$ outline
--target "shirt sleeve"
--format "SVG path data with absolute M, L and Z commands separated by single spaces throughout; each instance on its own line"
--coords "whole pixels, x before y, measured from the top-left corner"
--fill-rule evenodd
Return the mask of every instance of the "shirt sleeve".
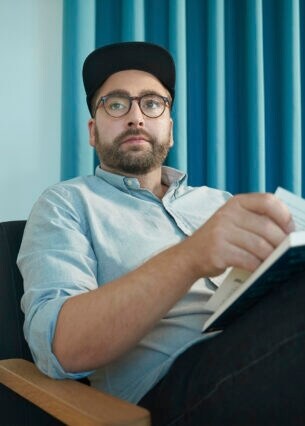
M 24 333 L 32 353 L 33 359 L 40 370 L 53 378 L 79 378 L 89 375 L 92 371 L 85 371 L 77 373 L 71 373 L 64 371 L 52 351 L 52 342 L 55 330 L 58 314 L 64 302 L 71 297 L 97 288 L 96 272 L 97 266 L 96 258 L 91 245 L 90 233 L 86 224 L 85 215 L 85 204 L 80 195 L 74 193 L 63 186 L 57 185 L 44 193 L 35 205 L 27 222 L 26 227 L 17 262 L 24 280 L 24 294 L 21 301 L 21 307 L 25 314 Z

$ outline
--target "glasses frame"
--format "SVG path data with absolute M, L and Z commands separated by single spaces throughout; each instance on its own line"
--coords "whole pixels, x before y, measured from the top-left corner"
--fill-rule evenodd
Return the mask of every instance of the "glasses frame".
M 166 107 L 170 107 L 170 101 L 167 97 L 154 93 L 147 93 L 141 96 L 130 96 L 123 94 L 117 94 L 111 93 L 113 94 L 106 95 L 101 97 L 98 101 L 94 111 L 93 117 L 95 118 L 97 110 L 98 110 L 101 105 L 103 105 L 104 109 L 107 114 L 113 118 L 120 118 L 128 114 L 131 108 L 133 100 L 137 101 L 139 107 L 142 113 L 143 114 L 147 117 L 152 118 L 157 118 L 161 116 L 164 112 L 166 108 Z M 163 110 L 159 115 L 152 117 L 148 115 L 142 110 L 141 105 L 141 100 L 148 96 L 154 96 L 158 97 L 163 100 L 164 104 L 164 106 Z M 117 117 L 116 117 L 110 114 L 105 107 L 105 102 L 112 97 L 120 97 L 126 99 L 128 99 L 129 103 L 129 107 L 125 113 Z

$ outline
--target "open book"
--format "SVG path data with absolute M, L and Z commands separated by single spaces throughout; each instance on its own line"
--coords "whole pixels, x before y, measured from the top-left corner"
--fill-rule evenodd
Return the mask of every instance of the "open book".
M 211 310 L 212 314 L 205 323 L 203 327 L 204 332 L 214 331 L 222 329 L 234 319 L 244 312 L 269 290 L 282 282 L 292 274 L 299 271 L 305 270 L 305 199 L 297 196 L 290 192 L 279 187 L 274 194 L 286 203 L 293 217 L 295 225 L 295 231 L 289 234 L 264 262 L 252 273 L 236 268 L 232 268 L 227 274 L 223 282 L 206 304 L 204 308 Z

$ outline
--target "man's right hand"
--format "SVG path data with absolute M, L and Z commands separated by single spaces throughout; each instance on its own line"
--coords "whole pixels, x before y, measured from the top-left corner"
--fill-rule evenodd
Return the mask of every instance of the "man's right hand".
M 190 259 L 193 263 L 193 267 L 198 268 L 198 276 L 215 276 L 221 273 L 228 267 L 232 266 L 253 271 L 264 261 L 293 228 L 291 215 L 286 205 L 275 196 L 271 194 L 252 193 L 238 195 L 230 199 L 199 229 L 184 243 L 189 244 L 192 255 Z

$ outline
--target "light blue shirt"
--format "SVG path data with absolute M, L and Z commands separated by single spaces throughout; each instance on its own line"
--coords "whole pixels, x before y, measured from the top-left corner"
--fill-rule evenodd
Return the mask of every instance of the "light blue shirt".
M 81 177 L 57 184 L 44 192 L 35 205 L 28 220 L 18 259 L 18 264 L 24 279 L 25 292 L 21 302 L 25 315 L 24 332 L 37 366 L 46 374 L 55 378 L 80 378 L 88 375 L 93 386 L 132 402 L 136 403 L 162 378 L 178 355 L 191 345 L 207 337 L 201 333 L 202 325 L 209 315 L 204 306 L 215 288 L 209 279 L 198 280 L 185 295 L 138 345 L 123 356 L 100 369 L 72 374 L 63 370 L 52 351 L 51 346 L 58 314 L 63 304 L 69 297 L 92 290 L 134 269 L 145 261 L 166 248 L 178 243 L 191 234 L 209 218 L 229 197 L 228 193 L 206 187 L 193 188 L 186 185 L 186 175 L 167 167 L 163 167 L 162 180 L 169 188 L 162 200 L 146 189 L 141 188 L 137 179 L 109 173 L 97 167 L 95 176 Z

